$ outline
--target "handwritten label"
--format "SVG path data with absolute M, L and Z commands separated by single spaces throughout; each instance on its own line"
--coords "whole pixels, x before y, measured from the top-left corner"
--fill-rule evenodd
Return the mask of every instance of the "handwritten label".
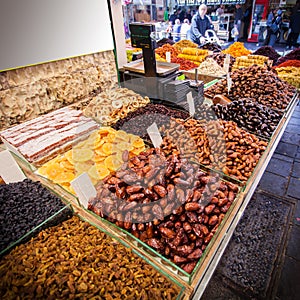
M 232 84 L 232 80 L 229 73 L 227 73 L 227 82 L 228 94 L 229 94 Z
M 158 125 L 154 122 L 152 125 L 147 128 L 147 132 L 155 148 L 159 148 L 162 142 L 162 138 L 157 126 Z
M 171 53 L 170 52 L 166 52 L 166 60 L 169 64 L 171 61 Z
M 90 199 L 95 197 L 97 193 L 95 188 L 92 183 L 87 173 L 83 173 L 80 175 L 72 181 L 71 180 L 71 185 L 76 193 L 81 204 L 87 210 L 89 198 Z
M 1 167 L 0 170 L 0 175 L 4 181 L 4 182 L 8 184 L 10 183 L 23 181 L 23 180 L 27 178 L 21 169 L 16 162 L 11 153 L 7 150 L 0 152 L 0 163 Z
M 194 116 L 195 112 L 195 105 L 194 100 L 192 94 L 192 92 L 189 92 L 187 95 L 187 104 L 188 102 L 190 116 Z
M 226 58 L 225 56 L 223 68 L 226 73 L 230 72 L 229 71 L 230 59 L 230 55 L 228 54 L 226 54 Z

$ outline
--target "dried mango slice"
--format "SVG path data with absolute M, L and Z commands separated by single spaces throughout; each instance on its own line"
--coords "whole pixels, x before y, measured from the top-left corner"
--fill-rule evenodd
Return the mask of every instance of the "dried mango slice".
M 136 148 L 138 148 L 144 146 L 144 141 L 140 138 L 137 139 L 132 142 L 132 145 Z
M 76 178 L 75 177 L 74 173 L 70 172 L 62 172 L 58 174 L 57 175 L 54 179 L 55 182 L 60 184 L 61 183 L 71 182 L 71 181 Z
M 118 149 L 122 150 L 122 151 L 126 150 L 130 151 L 134 149 L 133 145 L 127 142 L 121 142 L 116 145 Z
M 104 163 L 106 168 L 111 171 L 115 171 L 119 169 L 120 168 L 122 164 L 118 159 L 116 156 L 112 155 L 110 156 L 109 156 L 105 159 Z
M 59 173 L 63 172 L 63 170 L 58 163 L 49 163 L 46 168 L 46 175 L 47 175 L 49 179 L 54 180 Z
M 73 163 L 71 163 L 66 159 L 62 161 L 59 163 L 59 164 L 61 168 L 67 170 L 74 171 L 74 167 Z
M 107 135 L 106 140 L 107 142 L 114 143 L 116 139 L 116 134 L 115 133 L 111 133 Z
M 126 132 L 122 130 L 118 130 L 116 133 L 116 138 L 119 139 L 123 140 L 127 142 L 129 142 L 130 138 L 130 137 Z
M 106 155 L 110 155 L 112 154 L 114 149 L 114 145 L 111 143 L 107 143 L 109 142 L 105 143 L 106 144 L 102 145 L 102 149 L 101 147 L 103 153 Z
M 143 151 L 145 150 L 145 147 L 140 147 L 138 148 L 133 149 L 135 150 L 130 151 L 130 154 L 138 155 Z
M 110 172 L 104 165 L 100 167 L 99 168 L 97 164 L 97 170 L 99 179 L 101 180 L 108 176 L 110 173 Z
M 93 179 L 94 179 L 98 180 L 99 178 L 98 171 L 95 164 L 94 166 L 93 164 L 93 166 L 89 168 L 88 172 L 87 172 L 89 176 Z
M 97 162 L 101 162 L 104 161 L 107 156 L 106 155 L 102 155 L 96 154 L 93 159 L 93 161 L 97 163 Z
M 89 149 L 73 149 L 73 160 L 77 162 L 84 162 L 92 159 L 93 157 L 93 151 Z
M 86 163 L 82 162 L 84 163 L 76 163 L 74 166 L 76 174 L 79 175 L 85 172 L 89 172 L 88 171 L 93 164 L 92 162 Z
M 105 136 L 109 134 L 110 133 L 115 133 L 115 130 L 113 128 L 106 126 L 102 126 L 104 127 L 101 127 L 98 131 L 99 134 Z
M 94 144 L 90 147 L 95 150 L 95 149 L 99 149 L 101 148 L 104 143 L 105 145 L 105 141 L 103 138 L 101 139 L 98 140 L 98 139 L 94 141 Z
M 64 156 L 72 165 L 74 162 L 73 158 L 73 154 L 72 150 L 68 150 L 70 151 L 67 151 L 64 155 Z

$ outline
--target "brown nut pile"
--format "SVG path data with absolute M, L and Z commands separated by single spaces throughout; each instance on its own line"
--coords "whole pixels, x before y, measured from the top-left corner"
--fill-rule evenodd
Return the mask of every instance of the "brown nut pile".
M 248 180 L 258 162 L 260 157 L 267 147 L 267 142 L 260 139 L 254 135 L 238 127 L 236 123 L 232 121 L 225 121 L 221 120 L 205 122 L 193 119 L 185 120 L 176 119 L 173 127 L 165 130 L 166 135 L 163 141 L 162 148 L 167 155 L 174 153 L 178 155 L 179 151 L 187 152 L 185 158 L 190 159 L 195 159 L 200 163 L 205 165 L 222 171 L 227 175 L 231 176 L 243 182 Z
M 227 80 L 226 78 L 204 91 L 206 96 L 212 98 L 216 95 L 221 94 L 226 96 L 232 100 L 238 100 L 241 98 L 252 98 L 259 103 L 272 108 L 282 110 L 286 109 L 296 90 L 290 85 L 279 78 L 275 72 L 260 66 L 254 65 L 247 68 L 237 70 L 231 73 L 232 85 L 228 95 Z
M 16 248 L 8 255 L 3 258 L 0 263 L 0 299 L 176 299 L 180 289 L 131 251 L 88 223 L 82 221 L 76 216 L 60 225 L 43 231 L 31 241 Z
M 226 55 L 227 54 L 225 54 L 221 52 L 219 53 L 214 53 L 211 55 L 207 56 L 207 58 L 213 58 L 218 64 L 219 65 L 222 67 L 224 67 L 224 63 Z M 235 58 L 234 57 L 230 55 L 229 72 L 231 72 L 232 67 L 235 62 Z
M 112 222 L 125 229 L 169 259 L 188 273 L 192 272 L 202 254 L 218 227 L 236 196 L 238 189 L 236 185 L 222 181 L 217 174 L 210 175 L 202 171 L 196 166 L 191 164 L 174 154 L 166 158 L 159 149 L 152 148 L 131 159 L 128 164 L 127 168 L 106 179 L 103 184 L 97 186 L 97 196 L 89 202 L 89 209 Z

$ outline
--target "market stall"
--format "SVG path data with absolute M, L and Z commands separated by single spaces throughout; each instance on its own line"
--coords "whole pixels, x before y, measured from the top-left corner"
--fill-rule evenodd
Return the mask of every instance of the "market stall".
M 62 61 L 62 66 L 68 63 L 76 70 L 68 77 L 70 86 L 80 78 L 90 87 L 82 96 L 82 84 L 66 91 L 66 84 L 61 88 L 71 100 L 61 105 L 61 89 L 56 86 L 56 93 L 50 93 L 54 79 L 42 80 L 53 100 L 51 112 L 45 110 L 36 112 L 30 117 L 22 112 L 20 103 L 15 107 L 1 101 L 1 151 L 3 166 L 0 174 L 6 183 L 1 185 L 2 223 L 7 213 L 12 215 L 10 229 L 18 224 L 18 234 L 12 240 L 5 238 L 6 243 L 1 250 L 1 296 L 30 295 L 40 296 L 51 295 L 69 297 L 94 296 L 137 297 L 153 299 L 200 299 L 281 137 L 298 100 L 298 83 L 286 77 L 292 69 L 281 69 L 287 67 L 300 68 L 296 62 L 283 64 L 284 57 L 279 59 L 278 72 L 270 66 L 277 63 L 278 58 L 272 49 L 264 48 L 254 54 L 238 42 L 223 50 L 210 43 L 199 49 L 187 41 L 155 49 L 147 47 L 152 41 L 143 44 L 145 54 L 155 61 L 140 61 L 140 68 L 132 67 L 124 78 L 125 83 L 135 77 L 144 83 L 153 76 L 160 79 L 162 90 L 156 92 L 161 98 L 151 97 L 149 88 L 141 92 L 119 85 L 110 78 L 116 78 L 116 69 L 108 68 L 102 85 L 87 81 L 83 67 L 90 68 L 91 57 L 99 63 L 99 55 Z M 13 70 L 2 74 L 1 96 L 6 99 L 21 86 L 24 93 L 24 84 L 18 84 L 26 72 Z M 27 179 L 12 185 L 6 174 L 20 168 Z M 158 59 L 172 60 L 163 64 L 170 73 L 157 76 Z M 56 63 L 51 63 L 45 68 L 29 68 L 49 78 L 49 71 Z M 101 56 L 105 66 L 115 59 L 109 52 Z M 299 61 L 299 48 L 285 59 Z M 27 189 L 22 208 L 16 205 L 18 199 L 23 197 L 24 183 Z M 14 216 L 26 214 L 32 210 L 32 219 L 21 220 Z M 98 76 L 94 77 L 96 83 L 101 77 L 102 66 L 97 65 Z

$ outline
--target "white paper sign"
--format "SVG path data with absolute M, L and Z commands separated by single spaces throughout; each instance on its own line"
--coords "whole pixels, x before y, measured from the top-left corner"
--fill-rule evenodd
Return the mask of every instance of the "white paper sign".
M 23 181 L 23 180 L 27 178 L 16 162 L 13 157 L 11 153 L 7 150 L 0 152 L 0 164 L 1 166 L 0 171 L 0 175 L 4 181 L 4 182 L 8 184 L 10 183 Z
M 230 72 L 229 71 L 230 59 L 230 55 L 228 54 L 226 54 L 226 56 L 224 60 L 223 68 L 226 73 Z
M 187 95 L 187 104 L 188 102 L 190 116 L 193 116 L 195 113 L 195 105 L 194 100 L 192 94 L 192 92 L 189 92 Z
M 147 132 L 155 148 L 159 148 L 162 142 L 162 138 L 157 126 L 158 125 L 154 122 L 152 125 L 147 128 Z
M 171 53 L 170 52 L 166 52 L 166 60 L 169 64 L 171 61 Z
M 229 94 L 232 84 L 232 80 L 229 73 L 227 73 L 227 82 L 228 94 Z
M 82 206 L 87 209 L 89 199 L 93 198 L 95 197 L 97 193 L 95 188 L 92 183 L 87 173 L 83 173 L 80 175 L 72 181 L 71 180 L 71 185 L 76 193 Z

